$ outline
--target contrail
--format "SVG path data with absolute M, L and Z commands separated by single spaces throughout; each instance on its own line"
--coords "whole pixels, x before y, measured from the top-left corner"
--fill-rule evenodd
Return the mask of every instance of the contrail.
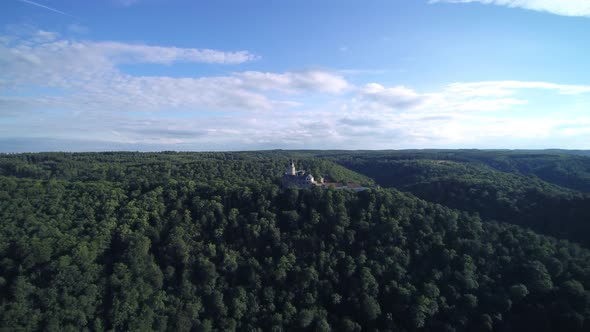
M 60 14 L 71 17 L 75 17 L 71 15 L 62 11 L 52 8 L 36 2 L 28 0 L 17 0 L 24 3 L 25 3 L 43 8 Z

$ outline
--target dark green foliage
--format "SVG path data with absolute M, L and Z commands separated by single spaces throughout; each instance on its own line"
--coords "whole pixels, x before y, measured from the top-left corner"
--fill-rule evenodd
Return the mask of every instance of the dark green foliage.
M 404 150 L 402 151 L 357 151 L 353 152 L 323 151 L 311 151 L 306 155 L 314 156 L 337 161 L 345 165 L 354 165 L 358 162 L 368 164 L 376 162 L 385 162 L 407 160 L 423 160 L 452 161 L 462 163 L 474 163 L 486 165 L 499 171 L 537 177 L 545 181 L 564 187 L 590 193 L 590 151 L 544 150 L 535 151 L 517 150 Z
M 224 154 L 34 154 L 1 157 L 4 177 L 0 175 L 0 330 L 83 330 L 260 331 L 265 330 L 378 331 L 587 331 L 590 326 L 590 251 L 568 241 L 549 238 L 517 226 L 480 219 L 477 215 L 454 210 L 387 188 L 356 193 L 348 191 L 280 189 L 276 182 L 288 157 L 281 153 Z M 305 159 L 302 151 L 298 156 L 307 167 L 343 180 L 371 182 L 366 178 L 325 160 Z M 549 185 L 546 190 L 561 195 L 577 195 Z M 515 188 L 524 184 L 515 180 Z
M 554 155 L 545 155 L 539 156 L 523 154 L 481 153 L 456 152 L 452 154 L 439 154 L 428 153 L 408 155 L 393 153 L 388 158 L 381 155 L 363 154 L 357 156 L 352 160 L 340 157 L 336 160 L 351 169 L 373 178 L 380 186 L 391 187 L 410 192 L 423 199 L 457 209 L 478 213 L 482 218 L 507 222 L 528 227 L 541 233 L 575 241 L 590 248 L 590 195 L 562 187 L 542 180 L 534 176 L 525 176 L 516 167 L 529 169 L 524 174 L 530 174 L 536 169 L 553 167 L 555 160 L 561 160 L 565 168 L 575 168 L 579 161 L 590 170 L 590 158 Z M 576 183 L 585 184 L 585 175 L 576 174 Z M 474 160 L 481 159 L 498 167 L 493 168 Z M 505 169 L 508 164 L 513 165 L 505 172 L 497 170 L 502 164 Z M 559 180 L 555 182 L 564 185 Z
M 224 184 L 244 185 L 279 184 L 281 176 L 285 170 L 289 159 L 296 158 L 297 167 L 305 169 L 317 177 L 323 176 L 333 181 L 347 181 L 370 185 L 374 182 L 370 179 L 327 160 L 318 159 L 308 155 L 288 154 L 276 154 L 269 152 L 201 153 L 152 153 L 107 152 L 103 153 L 40 153 L 32 154 L 0 155 L 0 175 L 39 179 L 58 179 L 72 181 L 106 181 L 124 184 L 135 190 L 159 184 L 163 185 L 173 181 L 189 180 L 206 183 L 207 185 Z

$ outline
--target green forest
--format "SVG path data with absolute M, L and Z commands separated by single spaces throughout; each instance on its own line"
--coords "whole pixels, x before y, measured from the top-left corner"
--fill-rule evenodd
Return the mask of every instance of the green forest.
M 177 152 L 146 153 L 132 152 L 2 154 L 0 162 L 0 331 L 473 331 L 590 331 L 590 158 L 585 151 L 502 151 L 456 150 L 350 151 L 278 151 L 201 153 Z M 317 177 L 322 176 L 333 181 L 359 183 L 372 189 L 360 192 L 336 189 L 280 187 L 281 177 L 290 158 Z

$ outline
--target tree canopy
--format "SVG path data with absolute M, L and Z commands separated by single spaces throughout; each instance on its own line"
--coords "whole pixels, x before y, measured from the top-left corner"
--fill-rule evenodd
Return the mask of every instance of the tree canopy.
M 390 187 L 357 192 L 338 190 L 281 188 L 278 184 L 288 157 L 297 156 L 306 169 L 342 180 L 374 183 L 368 172 L 360 174 L 346 168 L 343 159 L 282 152 L 238 153 L 168 153 L 30 154 L 0 156 L 0 330 L 100 331 L 107 330 L 241 331 L 294 330 L 345 331 L 586 331 L 590 329 L 590 250 L 566 239 L 541 235 L 518 225 L 518 221 L 491 217 L 480 210 L 436 203 L 438 193 L 433 193 L 430 202 Z M 584 200 L 584 194 L 543 182 L 530 182 L 508 176 L 490 184 L 497 174 L 467 166 L 460 171 L 468 179 L 456 185 L 467 188 L 480 183 L 506 194 L 522 212 L 520 200 L 536 200 L 523 185 L 538 186 L 545 195 Z M 440 171 L 440 176 L 425 175 L 424 181 L 441 182 L 450 171 Z M 435 188 L 410 179 L 406 188 Z M 426 175 L 450 165 L 435 163 Z M 408 162 L 398 167 L 423 168 Z

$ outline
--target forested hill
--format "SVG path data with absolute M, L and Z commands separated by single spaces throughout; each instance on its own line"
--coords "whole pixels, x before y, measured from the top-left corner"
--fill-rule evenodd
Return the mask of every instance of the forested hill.
M 189 153 L 37 154 L 0 156 L 0 167 L 0 330 L 79 330 L 264 331 L 269 330 L 370 331 L 588 331 L 590 327 L 590 251 L 568 241 L 543 236 L 517 226 L 490 221 L 391 189 L 375 189 L 358 193 L 335 189 L 281 190 L 273 174 L 280 176 L 288 155 L 267 153 L 193 154 Z M 300 154 L 301 164 L 339 180 L 372 181 L 329 161 L 307 158 Z M 546 190 L 574 196 L 578 194 L 550 186 Z
M 461 163 L 475 163 L 487 165 L 498 171 L 536 177 L 550 183 L 571 189 L 590 193 L 590 151 L 540 150 L 409 150 L 389 151 L 306 151 L 307 155 L 319 158 L 333 160 L 344 165 L 352 166 L 356 163 L 384 162 L 406 160 L 440 160 L 453 161 Z
M 454 208 L 479 214 L 483 219 L 491 219 L 529 227 L 541 233 L 575 241 L 590 247 L 590 195 L 555 185 L 533 176 L 526 176 L 519 173 L 502 172 L 478 162 L 463 162 L 435 159 L 421 159 L 376 160 L 372 158 L 362 159 L 358 158 L 354 160 L 341 160 L 342 164 L 356 171 L 371 177 L 380 185 L 410 192 L 418 197 Z
M 39 179 L 57 179 L 71 181 L 107 181 L 136 187 L 141 186 L 147 188 L 168 183 L 172 181 L 191 181 L 208 184 L 221 183 L 234 186 L 278 184 L 287 167 L 289 159 L 298 157 L 296 160 L 297 166 L 310 172 L 316 177 L 323 176 L 333 181 L 347 181 L 370 185 L 374 183 L 372 179 L 349 170 L 329 160 L 294 154 L 271 154 L 267 152 L 201 153 L 178 153 L 174 152 L 154 153 L 107 152 L 103 153 L 51 153 L 13 154 L 0 156 L 0 175 Z

